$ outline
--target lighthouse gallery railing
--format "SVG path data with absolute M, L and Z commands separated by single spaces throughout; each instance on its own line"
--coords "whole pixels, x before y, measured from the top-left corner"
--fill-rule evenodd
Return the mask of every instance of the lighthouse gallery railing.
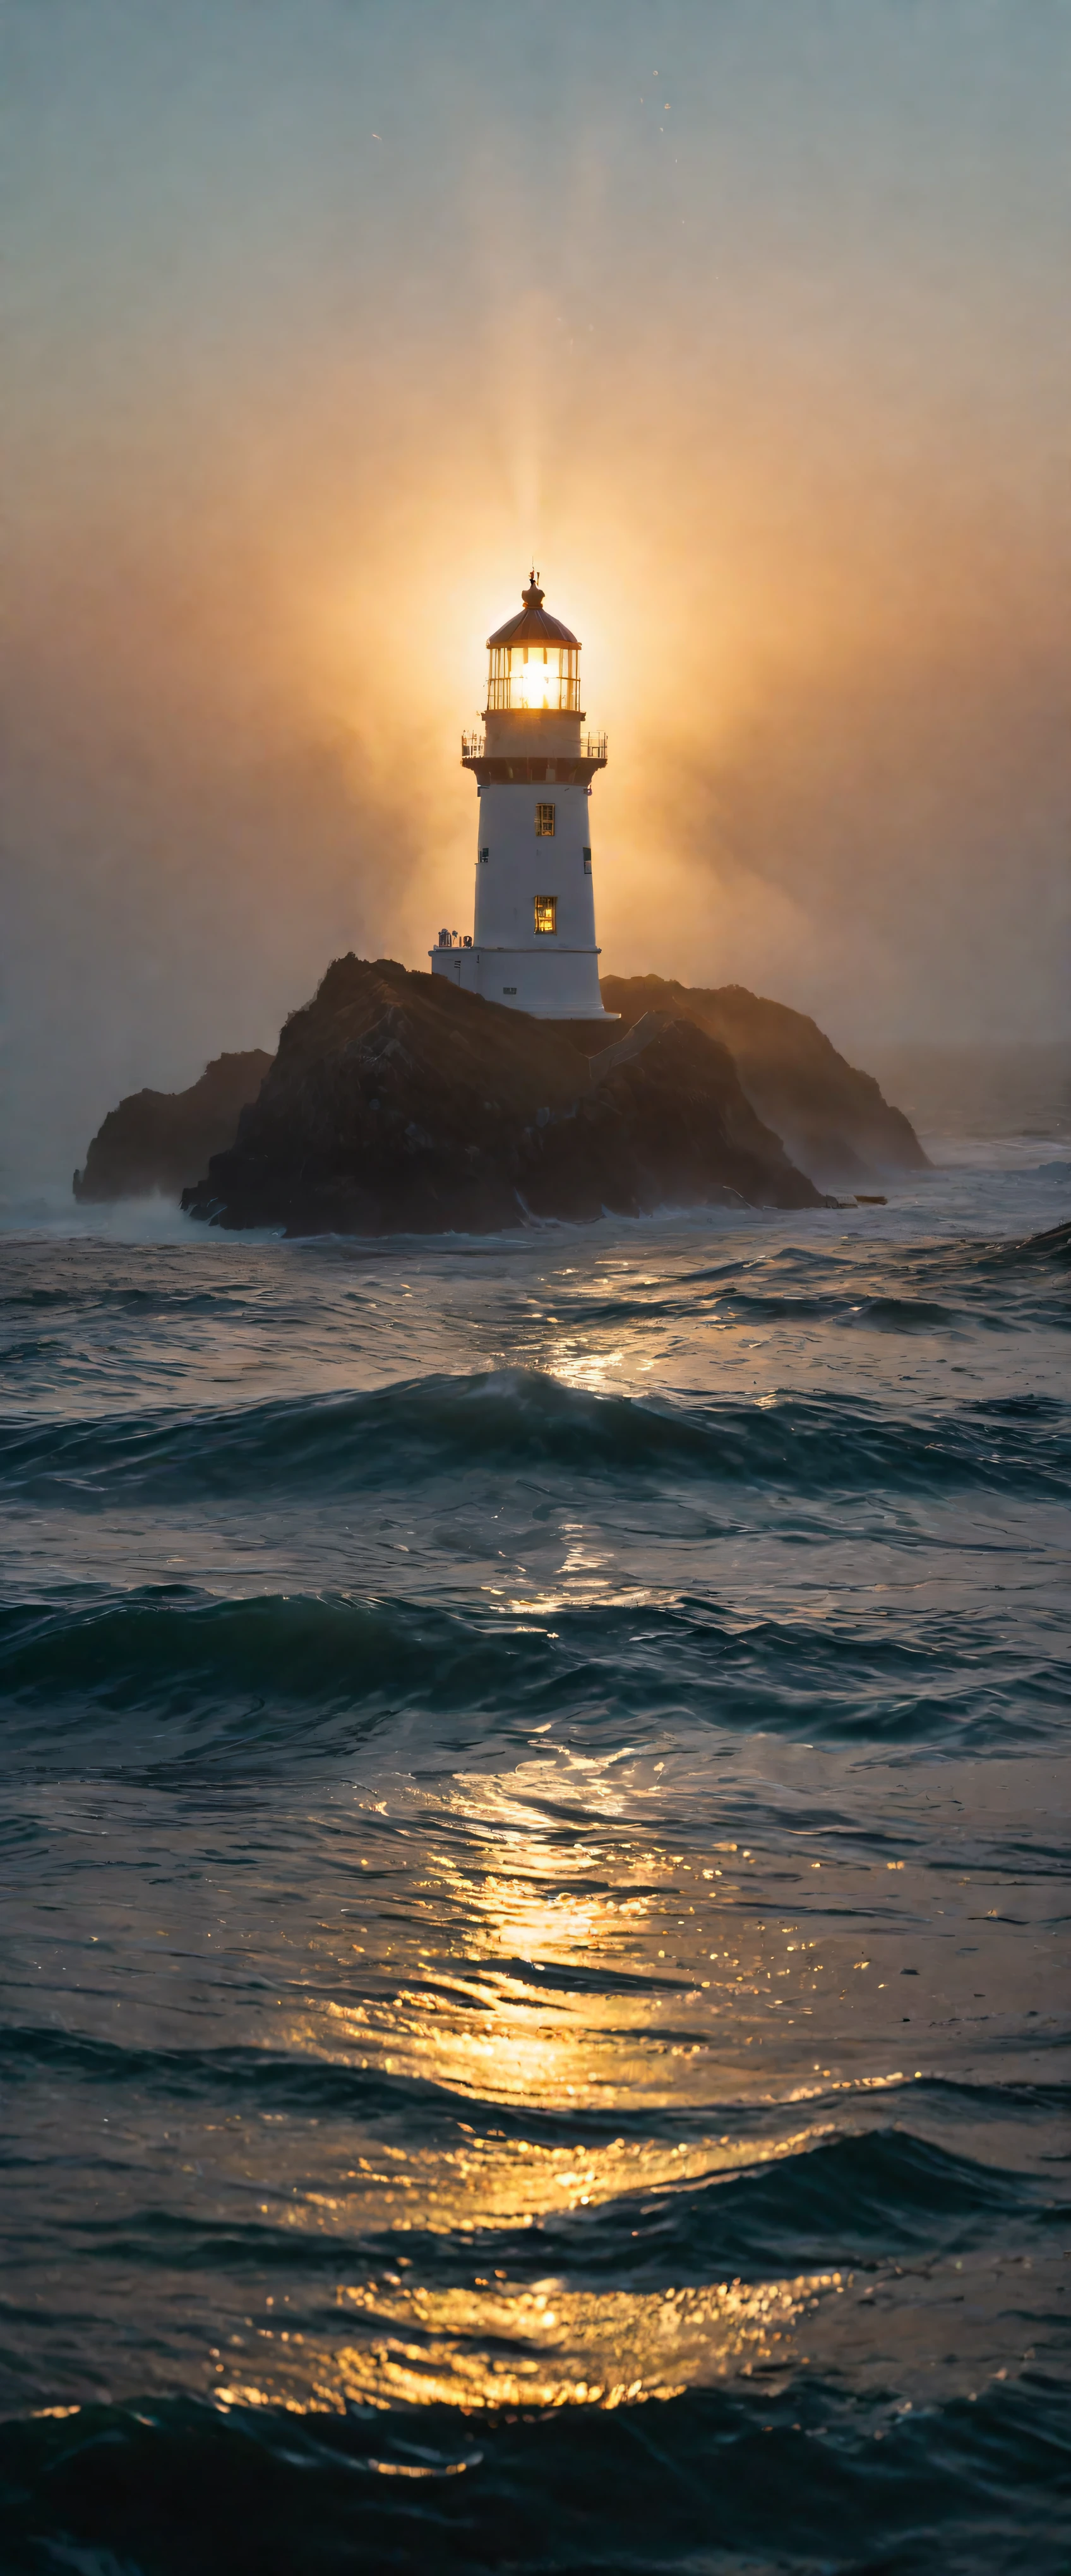
M 597 737 L 589 735 L 581 740 L 578 751 L 572 748 L 569 752 L 550 753 L 546 756 L 552 760 L 581 759 L 605 764 L 607 757 L 607 737 L 605 733 Z M 485 757 L 485 736 L 481 734 L 462 733 L 462 763 L 468 763 Z

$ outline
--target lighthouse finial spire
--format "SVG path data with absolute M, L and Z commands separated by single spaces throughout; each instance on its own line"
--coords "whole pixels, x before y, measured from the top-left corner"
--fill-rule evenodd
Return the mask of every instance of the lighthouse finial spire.
M 530 585 L 521 595 L 523 604 L 529 608 L 537 608 L 543 604 L 544 592 L 538 587 L 539 577 L 537 572 L 533 566 L 530 575 Z

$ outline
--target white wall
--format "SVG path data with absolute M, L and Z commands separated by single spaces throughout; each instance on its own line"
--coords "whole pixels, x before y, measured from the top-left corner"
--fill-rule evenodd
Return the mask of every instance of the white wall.
M 486 848 L 488 857 L 476 861 L 473 947 L 432 952 L 434 971 L 451 974 L 463 988 L 479 991 L 486 998 L 542 1017 L 597 1016 L 602 1012 L 595 924 L 594 875 L 585 869 L 584 852 L 591 847 L 592 796 L 587 788 L 550 781 L 484 785 L 477 793 L 477 853 Z M 535 931 L 535 896 L 556 897 L 556 930 L 552 935 Z M 536 834 L 537 806 L 548 803 L 555 807 L 554 835 Z
M 476 864 L 474 939 L 476 945 L 542 950 L 595 949 L 594 877 L 584 872 L 584 849 L 591 846 L 591 800 L 585 787 L 547 783 L 488 784 L 478 791 L 478 849 L 487 848 L 489 856 Z M 538 894 L 557 898 L 557 931 L 551 936 L 534 932 L 534 898 Z M 555 814 L 554 837 L 537 837 L 536 814 L 539 803 L 552 803 Z

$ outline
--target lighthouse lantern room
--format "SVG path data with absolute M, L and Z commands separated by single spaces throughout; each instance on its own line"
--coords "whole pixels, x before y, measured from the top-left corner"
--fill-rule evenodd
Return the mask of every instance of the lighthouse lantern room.
M 570 629 L 547 612 L 534 570 L 518 613 L 488 638 L 488 691 L 483 734 L 462 737 L 462 764 L 475 775 L 478 802 L 474 929 L 471 938 L 443 928 L 431 953 L 432 970 L 484 998 L 544 1020 L 605 1021 L 598 974 L 590 806 L 593 776 L 606 765 L 606 739 L 585 734 L 579 679 L 580 643 Z

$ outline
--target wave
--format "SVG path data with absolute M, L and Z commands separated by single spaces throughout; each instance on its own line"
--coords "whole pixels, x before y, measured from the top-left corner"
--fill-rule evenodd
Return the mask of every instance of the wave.
M 961 1308 L 955 1308 L 926 1298 L 894 1295 L 871 1296 L 858 1292 L 850 1296 L 792 1294 L 755 1290 L 741 1290 L 720 1300 L 720 1312 L 731 1310 L 736 1320 L 796 1323 L 813 1321 L 832 1322 L 854 1328 L 929 1335 L 937 1331 L 976 1329 L 978 1318 Z M 1014 1328 L 1005 1318 L 985 1319 L 991 1328 L 1008 1330 Z
M 978 1267 L 985 1270 L 1022 1271 L 1054 1270 L 1060 1273 L 1071 1266 L 1071 1218 L 1035 1234 L 1008 1242 L 987 1244 L 978 1254 Z M 1071 1179 L 1071 1164 L 1059 1166 L 1060 1178 Z
M 177 2397 L 85 2406 L 64 2420 L 21 2417 L 0 2428 L 0 2469 L 8 2495 L 9 2576 L 38 2576 L 45 2563 L 105 2576 L 137 2566 L 147 2576 L 345 2576 L 353 2569 L 474 2571 L 506 2564 L 522 2576 L 679 2576 L 716 2563 L 725 2576 L 819 2576 L 819 2571 L 877 2569 L 905 2576 L 1062 2576 L 1066 2566 L 1067 2392 L 1035 2370 L 1018 2383 L 914 2408 L 895 2405 L 887 2388 L 850 2392 L 834 2374 L 785 2369 L 765 2374 L 762 2386 L 696 2389 L 657 2405 L 601 2411 L 577 2403 L 539 2415 L 510 2408 L 462 2415 L 447 2405 L 300 2411 Z
M 646 2192 L 639 2211 L 620 2203 L 596 2214 L 596 2229 L 615 2236 L 628 2226 L 635 2263 L 645 2254 L 645 2222 L 659 2263 L 679 2277 L 683 2264 L 710 2273 L 760 2276 L 773 2268 L 850 2267 L 921 2251 L 959 2253 L 988 2230 L 995 2218 L 1032 2218 L 1045 2229 L 1055 2221 L 1038 2182 L 950 2151 L 912 2133 L 888 2127 L 812 2143 L 800 2152 L 700 2184 Z
M 302 1762 L 349 1750 L 388 1718 L 416 1714 L 459 1716 L 484 1735 L 494 1725 L 525 1741 L 532 1727 L 566 1715 L 572 1727 L 665 1724 L 798 1733 L 823 1741 L 954 1742 L 975 1750 L 1041 1735 L 1066 1711 L 1067 1673 L 1056 1638 L 1050 1655 L 985 1630 L 975 1616 L 911 1609 L 900 1629 L 878 1614 L 848 1622 L 738 1617 L 690 1595 L 644 1603 L 444 1608 L 406 1598 L 269 1594 L 224 1601 L 178 1583 L 62 1604 L 20 1604 L 0 1609 L 0 1684 L 8 1759 L 19 1749 L 34 1767 L 72 1758 L 89 1767 L 255 1757 Z
M 743 2170 L 685 2182 L 654 2176 L 630 2191 L 611 2190 L 582 2207 L 525 2208 L 525 2182 L 515 2173 L 512 2211 L 501 2182 L 493 2210 L 470 2198 L 463 2227 L 444 2228 L 442 2194 L 452 2177 L 429 2144 L 407 2136 L 406 2267 L 436 2291 L 471 2280 L 473 2260 L 516 2283 L 554 2275 L 575 2288 L 622 2281 L 648 2298 L 666 2288 L 729 2281 L 756 2285 L 805 2273 L 875 2271 L 915 2258 L 946 2264 L 990 2243 L 997 2229 L 1008 2252 L 1060 2257 L 1068 2204 L 1052 2206 L 1037 2181 L 952 2153 L 924 2139 L 888 2130 L 803 2143 Z M 59 2200 L 52 2227 L 70 2258 L 130 2266 L 143 2278 L 142 2297 L 153 2303 L 147 2275 L 178 2270 L 236 2283 L 282 2271 L 307 2290 L 318 2278 L 366 2280 L 396 2260 L 399 2248 L 392 2171 L 352 2186 L 295 2237 L 293 2191 L 261 2181 L 262 2201 L 173 2206 L 145 2197 L 135 2176 L 117 2204 L 90 2169 L 88 2202 Z M 363 2126 L 350 2143 L 376 2154 L 376 2142 Z M 455 2158 L 468 2141 L 455 2129 L 451 2142 Z M 561 2157 L 578 2152 L 574 2133 Z
M 758 1316 L 771 1321 L 828 1322 L 906 1331 L 1014 1329 L 1034 1319 L 1071 1324 L 1066 1275 L 1071 1262 L 1071 1219 L 1041 1232 L 1011 1239 L 962 1239 L 917 1247 L 883 1242 L 844 1254 L 838 1246 L 786 1246 L 757 1259 L 752 1255 L 695 1266 L 686 1274 L 689 1289 L 716 1298 L 719 1312 Z M 676 1309 L 683 1315 L 695 1310 L 679 1299 Z M 954 1284 L 955 1304 L 940 1293 Z M 642 1310 L 639 1298 L 628 1309 L 633 1316 Z M 659 1298 L 659 1313 L 666 1313 L 666 1300 Z
M 149 1286 L 92 1277 L 88 1281 L 74 1274 L 61 1285 L 35 1284 L 0 1287 L 0 1314 L 58 1310 L 66 1314 L 129 1314 L 149 1320 L 211 1316 L 229 1317 L 236 1309 L 248 1308 L 252 1301 L 249 1279 L 240 1279 L 217 1288 L 187 1287 L 172 1277 Z
M 482 2260 L 524 2273 L 679 2281 L 864 2266 L 924 2252 L 947 2259 L 981 2241 L 998 2221 L 1041 2239 L 1065 2225 L 1069 2206 L 1046 2176 L 978 2158 L 888 2117 L 890 2096 L 842 2095 L 790 2105 L 794 2127 L 787 2139 L 785 2105 L 692 2104 L 685 2121 L 617 2104 L 613 2112 L 499 2104 L 377 2067 L 247 2048 L 195 2049 L 127 2044 L 39 2025 L 0 2031 L 0 2059 L 8 2086 L 76 2087 L 83 2102 L 107 2100 L 114 2120 L 131 2094 L 160 2120 L 204 2103 L 216 2118 L 280 2118 L 321 2131 L 317 2154 L 330 2156 L 333 2123 L 356 2155 L 356 2143 L 404 2139 L 413 2183 L 406 2252 L 440 2281 L 471 2269 L 471 2234 L 482 2239 Z M 198 2263 L 221 2273 L 282 2262 L 300 2271 L 352 2267 L 375 2271 L 394 2228 L 386 2209 L 353 2217 L 353 2191 L 342 2194 L 330 2222 L 296 2243 L 287 2200 L 257 2210 L 161 2207 L 143 2201 L 132 2178 L 117 2206 L 98 2194 L 86 2212 L 75 2200 L 64 2223 L 101 2253 L 116 2239 L 142 2264 Z M 521 2178 L 516 2216 L 501 2181 L 485 2213 L 474 2190 L 463 2237 L 427 2222 L 423 2207 L 459 2149 L 491 2158 L 501 2176 L 517 2143 L 593 2159 L 590 2205 L 543 2208 L 534 2233 Z M 942 2089 L 931 2081 L 900 2088 L 915 2121 L 932 2117 Z M 1014 2089 L 988 2088 L 1002 2112 L 1018 2109 Z M 1048 2116 L 1066 2114 L 1066 2088 L 1057 2088 Z M 736 2150 L 731 2165 L 724 2157 L 727 2124 Z
M 780 2135 L 786 2118 L 851 2121 L 877 2099 L 867 2078 L 830 2090 L 819 2084 L 804 2097 L 732 2095 L 662 2105 L 615 2100 L 607 2109 L 594 2102 L 553 2106 L 457 2091 L 429 2077 L 414 2077 L 361 2061 L 253 2046 L 172 2046 L 117 2039 L 51 2022 L 0 2022 L 0 2062 L 6 2083 L 75 2081 L 178 2099 L 204 2099 L 238 2108 L 250 2102 L 300 2115 L 327 2115 L 419 2139 L 438 2139 L 459 2128 L 471 2138 L 484 2120 L 495 2140 L 597 2146 L 624 2138 L 691 2144 L 731 2127 L 735 2139 L 754 2139 L 757 2150 Z M 1071 2079 L 961 2078 L 929 2073 L 883 2089 L 881 2100 L 909 2103 L 915 2120 L 966 2119 L 973 2128 L 1001 2121 L 1059 2123 L 1071 2113 Z
M 932 1275 L 955 1279 L 958 1288 L 980 1304 L 982 1297 L 991 1298 L 994 1290 L 1001 1292 L 1004 1302 L 1000 1311 L 1066 1327 L 1071 1323 L 1071 1301 L 1068 1297 L 1068 1271 L 1071 1266 L 1071 1220 L 1027 1237 L 946 1247 L 927 1256 L 926 1265 Z
M 469 1375 L 429 1376 L 362 1393 L 282 1400 L 241 1408 L 176 1413 L 166 1409 L 47 1422 L 22 1417 L 0 1420 L 0 1493 L 93 1507 L 104 1497 L 179 1504 L 185 1500 L 266 1495 L 356 1495 L 473 1469 L 543 1469 L 579 1477 L 749 1484 L 796 1494 L 914 1492 L 961 1488 L 1065 1496 L 1071 1491 L 1071 1418 L 1068 1407 L 1043 1395 L 974 1401 L 916 1416 L 858 1396 L 794 1395 L 674 1407 L 571 1387 L 545 1372 L 488 1370 Z

